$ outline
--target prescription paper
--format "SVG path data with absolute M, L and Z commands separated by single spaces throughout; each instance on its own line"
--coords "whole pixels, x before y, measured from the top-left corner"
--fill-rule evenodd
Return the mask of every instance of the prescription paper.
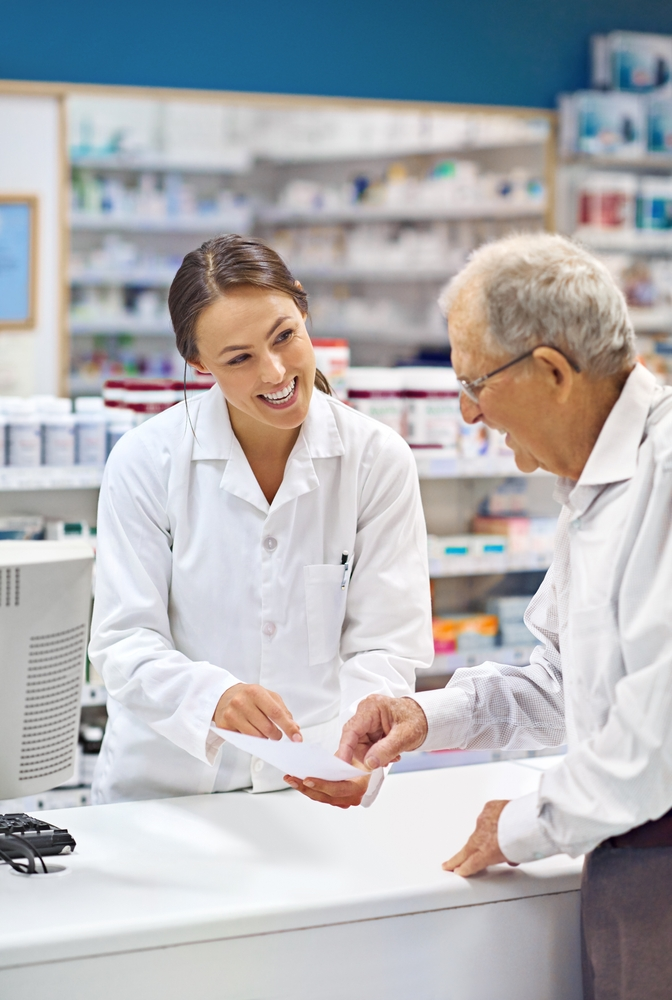
M 296 743 L 285 737 L 279 741 L 275 741 L 220 729 L 212 725 L 212 730 L 225 740 L 240 749 L 274 766 L 286 774 L 302 779 L 312 777 L 330 781 L 351 780 L 362 776 L 363 772 L 351 765 L 335 757 L 321 745 L 302 742 Z

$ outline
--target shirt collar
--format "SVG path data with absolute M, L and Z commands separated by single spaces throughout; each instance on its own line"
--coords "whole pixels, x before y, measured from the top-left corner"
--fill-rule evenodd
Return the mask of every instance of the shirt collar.
M 576 486 L 599 486 L 631 479 L 636 472 L 638 453 L 657 383 L 654 376 L 641 364 L 637 363 L 630 374 L 619 397 L 606 419 Z
M 239 446 L 232 429 L 227 404 L 221 391 L 217 384 L 201 396 L 193 421 L 195 436 L 192 449 L 192 460 L 229 460 Z M 320 390 L 314 389 L 307 417 L 303 425 L 297 447 L 302 440 L 311 458 L 326 458 L 342 456 L 345 452 L 333 411 L 333 404 Z M 298 450 L 296 445 L 293 454 Z

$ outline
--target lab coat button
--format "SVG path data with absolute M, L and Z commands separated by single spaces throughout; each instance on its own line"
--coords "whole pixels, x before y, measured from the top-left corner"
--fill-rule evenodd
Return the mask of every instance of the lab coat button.
M 263 545 L 267 551 L 272 552 L 277 548 L 277 539 L 271 536 L 267 536 L 264 540 Z
M 276 631 L 276 625 L 272 622 L 266 622 L 263 626 L 262 631 L 264 635 L 270 637 L 274 635 Z
M 264 766 L 264 762 L 260 760 L 256 760 L 253 765 L 253 770 L 256 774 L 257 773 L 261 772 Z

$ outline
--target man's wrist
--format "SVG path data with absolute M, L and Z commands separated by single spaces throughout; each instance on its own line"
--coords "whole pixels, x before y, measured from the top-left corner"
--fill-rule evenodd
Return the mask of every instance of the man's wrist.
M 500 814 L 497 833 L 500 849 L 508 861 L 518 864 L 538 860 L 558 853 L 558 847 L 547 834 L 541 824 L 538 813 L 538 805 L 539 793 L 536 791 L 509 801 Z
M 426 714 L 422 706 L 413 696 L 404 696 L 403 700 L 410 702 L 413 707 L 414 718 L 417 722 L 419 733 L 419 741 L 415 746 L 407 748 L 410 750 L 418 749 L 423 744 L 426 739 L 428 731 L 428 722 Z
M 427 723 L 427 735 L 419 748 L 426 751 L 460 748 L 467 739 L 470 717 L 470 705 L 468 697 L 461 688 L 448 686 L 442 689 L 417 693 L 411 697 L 423 710 Z

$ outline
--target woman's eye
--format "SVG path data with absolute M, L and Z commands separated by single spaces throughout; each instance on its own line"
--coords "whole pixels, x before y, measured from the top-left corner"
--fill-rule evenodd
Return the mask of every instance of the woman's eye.
M 227 361 L 227 366 L 235 366 L 239 365 L 245 361 L 249 358 L 249 354 L 242 354 L 232 358 L 228 363 Z
M 276 344 L 281 344 L 285 342 L 291 338 L 293 334 L 294 330 L 286 330 L 279 335 L 276 340 Z

